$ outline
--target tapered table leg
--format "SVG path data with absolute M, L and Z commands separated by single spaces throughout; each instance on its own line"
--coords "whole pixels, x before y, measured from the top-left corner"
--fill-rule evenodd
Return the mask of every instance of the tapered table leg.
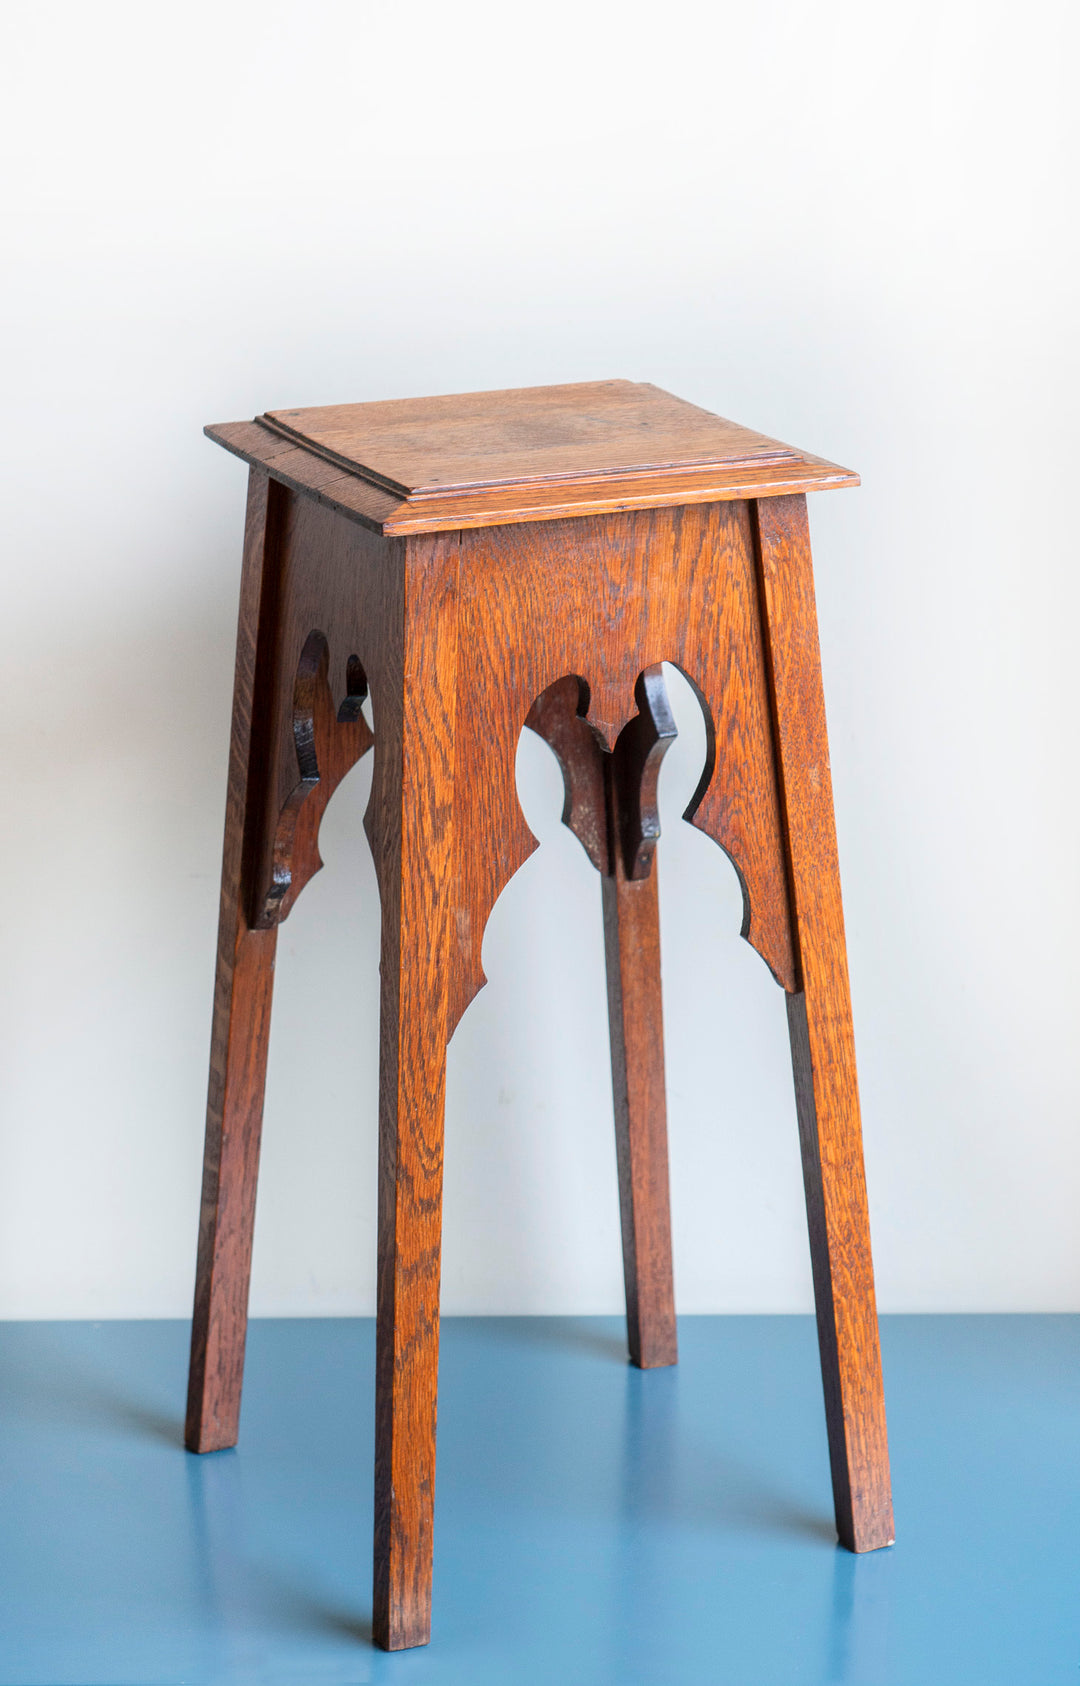
M 410 564 L 403 689 L 397 721 L 377 712 L 379 735 L 369 828 L 379 874 L 382 903 L 381 1012 L 373 1633 L 376 1644 L 389 1651 L 425 1644 L 430 1636 L 438 1361 L 443 1137 L 448 998 L 449 878 L 451 872 L 456 636 L 456 542 L 437 540 L 416 546 Z
M 253 804 L 250 778 L 253 730 L 257 725 L 256 668 L 264 585 L 264 560 L 272 543 L 279 487 L 255 469 L 250 478 L 241 591 L 227 799 L 204 1164 L 185 1441 L 190 1450 L 204 1453 L 237 1443 L 256 1192 L 277 929 L 250 930 L 245 902 L 245 870 L 252 851 L 244 846 Z
M 621 849 L 614 849 L 614 870 L 602 877 L 603 908 L 615 1123 L 630 1361 L 644 1369 L 677 1362 L 677 1340 L 673 1284 L 660 963 L 658 877 L 655 863 L 647 878 L 628 879 Z
M 677 1362 L 668 1171 L 657 874 L 652 861 L 660 827 L 656 801 L 660 763 L 676 733 L 659 664 L 641 673 L 634 689 L 639 711 L 623 729 L 612 753 L 584 716 L 588 694 L 579 678 L 569 675 L 548 686 L 531 707 L 525 723 L 548 743 L 559 761 L 565 784 L 564 823 L 574 832 L 601 875 L 614 1106 L 629 1353 L 633 1364 L 646 1369 Z
M 253 466 L 241 611 L 187 1444 L 205 1450 L 236 1440 L 276 926 L 318 865 L 317 828 L 330 793 L 371 740 L 360 709 L 369 679 L 377 740 L 368 827 L 381 894 L 382 958 L 373 1638 L 387 1650 L 423 1644 L 430 1634 L 446 1042 L 483 978 L 479 949 L 496 897 L 529 850 L 516 800 L 512 754 L 524 712 L 561 758 L 568 793 L 564 817 L 602 875 L 630 1352 L 640 1366 L 675 1361 L 656 877 L 652 870 L 658 764 L 673 731 L 656 656 L 677 660 L 705 707 L 710 753 L 691 810 L 736 864 L 745 889 L 745 933 L 788 993 L 838 1528 L 845 1545 L 864 1551 L 892 1539 L 888 1467 L 851 1023 L 805 507 L 788 489 L 855 483 L 850 472 L 738 428 L 653 388 L 617 381 L 392 404 L 291 409 L 208 431 Z M 633 679 L 639 712 L 616 733 Z
M 787 996 L 837 1526 L 841 1544 L 858 1553 L 889 1545 L 894 1537 L 882 1376 L 871 1255 L 847 963 L 805 497 L 793 496 L 764 499 L 755 505 L 762 606 L 769 663 L 787 859 L 801 988 Z

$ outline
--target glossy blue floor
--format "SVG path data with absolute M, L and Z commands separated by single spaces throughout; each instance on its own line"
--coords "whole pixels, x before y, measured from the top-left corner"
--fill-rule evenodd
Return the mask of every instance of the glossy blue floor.
M 188 1328 L 180 1323 L 10 1324 L 0 1327 L 0 1416 L 5 1495 L 0 1510 L 0 1686 L 340 1686 L 363 1681 L 454 1686 L 646 1686 L 818 1686 L 1054 1686 L 1080 1677 L 1080 1318 L 1057 1316 L 884 1318 L 882 1325 L 899 1541 L 893 1549 L 856 1559 L 835 1546 L 813 1323 L 809 1318 L 683 1318 L 679 1369 L 640 1374 L 627 1367 L 618 1319 L 475 1319 L 446 1321 L 443 1332 L 433 1641 L 428 1649 L 386 1657 L 369 1640 L 373 1330 L 364 1320 L 262 1321 L 251 1326 L 241 1449 L 195 1459 L 179 1449 Z

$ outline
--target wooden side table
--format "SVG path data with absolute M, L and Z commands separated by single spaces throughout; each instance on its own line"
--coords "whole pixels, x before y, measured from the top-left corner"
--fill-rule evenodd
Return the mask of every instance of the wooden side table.
M 282 411 L 206 431 L 250 465 L 233 715 L 205 1159 L 186 1441 L 197 1452 L 236 1443 L 277 926 L 316 869 L 319 821 L 337 782 L 374 741 L 374 778 L 367 821 L 382 908 L 374 1637 L 390 1650 L 425 1643 L 430 1624 L 445 1056 L 449 1035 L 483 982 L 480 939 L 496 896 L 535 846 L 516 801 L 515 752 L 523 722 L 550 742 L 566 776 L 565 817 L 602 876 L 630 1353 L 644 1367 L 675 1362 L 656 880 L 657 768 L 673 732 L 659 663 L 674 662 L 695 686 L 708 726 L 708 762 L 687 815 L 727 851 L 743 881 L 745 934 L 786 992 L 806 1192 L 837 1528 L 849 1550 L 872 1550 L 893 1541 L 888 1459 L 846 960 L 805 492 L 858 483 L 854 474 L 723 420 L 649 385 L 613 382 Z M 360 708 L 370 686 L 375 737 Z

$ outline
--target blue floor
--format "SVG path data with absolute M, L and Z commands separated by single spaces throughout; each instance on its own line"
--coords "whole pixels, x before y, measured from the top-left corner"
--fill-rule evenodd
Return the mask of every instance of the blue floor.
M 361 1320 L 260 1321 L 251 1327 L 241 1449 L 194 1459 L 179 1448 L 188 1328 L 178 1323 L 0 1325 L 0 1686 L 339 1686 L 388 1681 L 446 1686 L 713 1686 L 1053 1686 L 1080 1681 L 1080 1317 L 886 1317 L 883 1332 L 898 1534 L 896 1548 L 856 1559 L 835 1546 L 813 1323 L 807 1318 L 685 1318 L 679 1368 L 642 1374 L 627 1367 L 617 1319 L 448 1320 L 443 1331 L 433 1640 L 430 1648 L 386 1657 L 369 1639 L 373 1328 Z

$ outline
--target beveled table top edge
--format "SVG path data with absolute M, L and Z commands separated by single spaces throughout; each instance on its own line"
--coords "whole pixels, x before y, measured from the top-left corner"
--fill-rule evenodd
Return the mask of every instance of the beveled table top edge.
M 712 501 L 731 501 L 858 486 L 861 480 L 854 471 L 787 446 L 788 458 L 683 466 L 551 482 L 543 480 L 495 484 L 489 487 L 406 496 L 352 464 L 255 420 L 207 425 L 203 431 L 213 441 L 297 491 L 311 495 L 384 536 L 418 534 Z

